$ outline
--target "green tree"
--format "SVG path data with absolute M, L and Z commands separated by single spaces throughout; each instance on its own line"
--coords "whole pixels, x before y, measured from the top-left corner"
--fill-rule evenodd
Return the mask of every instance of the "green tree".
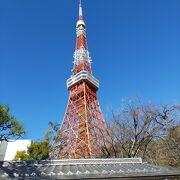
M 27 154 L 25 150 L 21 151 L 17 151 L 16 155 L 15 156 L 14 160 L 30 160 L 30 156 Z
M 0 105 L 0 141 L 9 141 L 11 139 L 15 139 L 15 140 L 21 137 L 25 134 L 25 131 L 21 123 L 19 121 L 18 122 L 14 116 L 10 115 L 10 109 L 8 105 Z
M 48 124 L 50 128 L 50 129 L 45 132 L 45 138 L 44 136 L 45 141 L 48 141 L 50 145 L 51 144 L 52 145 L 60 128 L 60 124 L 58 122 L 54 122 L 50 121 Z
M 50 146 L 48 141 L 35 141 L 37 142 L 32 142 L 30 146 L 28 148 L 28 153 L 30 157 L 30 159 L 37 160 L 44 160 L 48 158 L 49 156 Z

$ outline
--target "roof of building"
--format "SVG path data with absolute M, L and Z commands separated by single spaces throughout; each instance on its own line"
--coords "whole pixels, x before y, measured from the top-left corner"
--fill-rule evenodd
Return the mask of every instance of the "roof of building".
M 141 158 L 127 158 L 123 159 L 78 159 L 50 161 L 0 161 L 0 179 L 6 178 L 29 179 L 62 179 L 112 179 L 116 178 L 120 179 L 129 178 L 137 179 L 141 178 L 145 179 L 149 177 L 157 179 L 161 177 L 167 177 L 170 179 L 175 177 L 180 179 L 180 169 L 168 167 L 154 165 L 142 162 Z

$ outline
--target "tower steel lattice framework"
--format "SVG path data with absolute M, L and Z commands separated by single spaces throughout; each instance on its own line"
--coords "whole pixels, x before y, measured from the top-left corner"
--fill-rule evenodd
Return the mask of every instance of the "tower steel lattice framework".
M 74 65 L 71 77 L 67 81 L 67 87 L 70 92 L 69 98 L 63 122 L 62 123 L 51 149 L 51 159 L 72 158 L 94 158 L 99 156 L 103 147 L 107 145 L 109 136 L 109 132 L 107 126 L 103 117 L 99 103 L 96 93 L 99 87 L 99 82 L 93 75 L 91 65 L 92 61 L 89 55 L 86 36 L 86 27 L 85 23 L 83 19 L 82 10 L 82 4 L 80 0 L 79 9 L 79 18 L 76 25 L 76 48 L 74 54 Z

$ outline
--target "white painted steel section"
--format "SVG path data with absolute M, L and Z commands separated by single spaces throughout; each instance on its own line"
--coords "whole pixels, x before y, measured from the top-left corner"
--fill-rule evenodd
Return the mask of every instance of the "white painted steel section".
M 73 56 L 74 60 L 73 63 L 77 65 L 81 63 L 83 61 L 89 64 L 93 63 L 92 62 L 91 57 L 89 55 L 89 51 L 83 48 L 79 48 L 81 49 L 76 49 Z
M 91 74 L 86 71 L 82 71 L 78 73 L 67 80 L 67 87 L 68 89 L 72 86 L 78 82 L 82 80 L 86 80 L 87 81 L 91 84 L 96 88 L 98 89 L 99 87 L 99 81 Z
M 83 16 L 82 7 L 81 1 L 80 0 L 79 9 L 79 17 Z
M 85 35 L 83 36 L 86 37 L 86 29 L 81 25 L 76 28 L 76 33 L 77 37 L 81 35 Z
M 76 26 L 77 27 L 80 25 L 86 26 L 84 20 L 78 20 Z

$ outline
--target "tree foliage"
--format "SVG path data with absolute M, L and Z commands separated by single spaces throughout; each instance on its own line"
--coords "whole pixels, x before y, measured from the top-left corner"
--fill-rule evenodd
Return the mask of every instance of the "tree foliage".
M 11 139 L 15 139 L 15 140 L 21 137 L 25 134 L 25 131 L 21 123 L 17 121 L 15 117 L 11 115 L 10 114 L 10 109 L 8 105 L 0 105 L 0 141 L 7 141 Z
M 48 142 L 45 135 L 45 140 L 43 141 L 38 141 L 32 142 L 30 146 L 27 147 L 27 152 L 25 151 L 17 151 L 15 158 L 15 160 L 45 160 L 49 158 L 50 149 L 49 140 Z
M 152 163 L 164 165 L 167 165 L 180 168 L 180 124 L 177 125 L 168 129 L 168 131 L 167 136 L 162 139 L 152 142 L 150 147 L 147 152 L 145 159 L 150 162 Z
M 30 159 L 37 160 L 44 160 L 48 158 L 49 156 L 49 154 L 50 146 L 48 141 L 35 141 L 37 142 L 32 142 L 30 146 L 28 148 L 28 153 L 30 157 Z
M 50 122 L 48 124 L 50 128 L 47 132 L 46 130 L 45 137 L 45 139 L 44 137 L 45 141 L 48 141 L 50 145 L 51 144 L 54 142 L 54 141 L 56 137 L 58 131 L 60 127 L 60 124 L 57 122 L 48 121 Z
M 163 154 L 166 155 L 165 160 L 166 158 L 166 162 L 164 164 L 172 166 L 179 167 L 180 169 L 180 124 L 176 126 L 169 129 L 168 130 L 168 134 L 166 138 L 164 138 L 164 141 L 161 147 L 159 148 L 162 149 Z M 159 162 L 160 163 L 161 163 L 160 159 Z
M 149 153 L 151 147 L 154 142 L 157 142 L 167 137 L 169 127 L 170 128 L 179 120 L 176 112 L 177 108 L 174 106 L 169 106 L 165 105 L 157 106 L 150 104 L 145 104 L 138 100 L 132 101 L 125 101 L 121 108 L 119 112 L 116 113 L 112 112 L 112 118 L 109 125 L 110 132 L 111 136 L 109 142 L 109 146 L 102 149 L 102 157 L 141 157 L 149 161 L 147 154 Z
M 17 151 L 16 155 L 15 156 L 14 160 L 30 160 L 30 157 L 25 150 L 21 151 Z

